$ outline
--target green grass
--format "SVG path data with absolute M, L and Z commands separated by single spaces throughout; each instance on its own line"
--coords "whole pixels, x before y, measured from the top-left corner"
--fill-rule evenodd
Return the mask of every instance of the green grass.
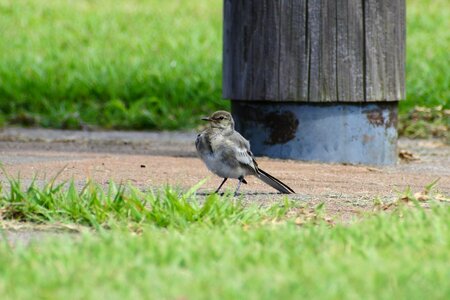
M 221 99 L 221 1 L 178 1 L 138 0 L 122 1 L 116 0 L 76 1 L 58 0 L 52 1 L 24 0 L 18 1 L 0 0 L 0 110 L 5 114 L 8 121 L 40 126 L 71 128 L 86 124 L 92 124 L 105 127 L 174 129 L 193 126 L 199 115 L 228 104 Z
M 221 197 L 216 194 L 207 195 L 202 202 L 196 196 L 196 192 L 202 181 L 185 193 L 169 187 L 159 191 L 141 191 L 132 185 L 120 186 L 111 181 L 106 189 L 91 181 L 78 189 L 73 182 L 55 184 L 54 179 L 43 186 L 39 186 L 33 181 L 28 187 L 24 187 L 20 180 L 8 177 L 8 190 L 2 193 L 3 186 L 0 182 L 0 219 L 23 221 L 41 223 L 73 223 L 100 229 L 115 227 L 125 225 L 141 226 L 146 224 L 164 228 L 168 227 L 182 229 L 197 223 L 210 226 L 217 226 L 225 224 L 243 224 L 259 222 L 265 219 L 276 219 L 287 213 L 292 204 L 287 200 L 280 204 L 264 209 L 253 206 L 246 207 L 229 193 Z
M 106 128 L 151 129 L 169 129 L 190 128 L 198 124 L 198 117 L 213 110 L 230 108 L 228 102 L 221 99 L 222 4 L 221 0 L 175 1 L 149 0 L 134 0 L 126 1 L 112 0 L 78 1 L 0 0 L 0 123 L 14 123 L 47 127 L 76 128 L 87 126 L 100 126 Z M 445 0 L 427 1 L 407 0 L 407 100 L 401 103 L 401 114 L 405 113 L 416 105 L 431 107 L 439 105 L 449 108 L 450 91 L 449 58 L 450 40 L 449 31 L 450 9 Z
M 450 74 L 449 70 L 450 64 L 450 58 L 448 51 L 450 44 L 450 7 L 446 0 L 431 1 L 407 0 L 407 59 L 406 68 L 407 76 L 406 80 L 407 94 L 407 101 L 403 101 L 400 107 L 402 113 L 410 110 L 415 106 L 435 107 L 441 105 L 449 110 L 450 106 Z
M 333 228 L 323 225 L 297 227 L 293 222 L 274 225 L 255 226 L 250 228 L 234 225 L 210 227 L 194 224 L 181 231 L 173 228 L 162 230 L 154 226 L 144 227 L 139 236 L 125 231 L 110 231 L 99 234 L 86 233 L 79 239 L 64 238 L 36 243 L 26 247 L 20 246 L 12 249 L 4 244 L 0 245 L 0 293 L 3 299 L 51 299 L 56 298 L 87 299 L 306 299 L 447 299 L 450 295 L 450 229 L 448 221 L 450 217 L 450 208 L 446 206 L 429 211 L 417 210 L 405 210 L 389 215 L 378 215 L 348 226 L 339 225 Z
M 158 192 L 142 192 L 130 185 L 122 188 L 112 183 L 105 188 L 91 182 L 81 189 L 75 187 L 72 183 L 56 184 L 52 181 L 39 187 L 34 183 L 27 187 L 23 186 L 20 180 L 9 178 L 0 193 L 0 219 L 50 224 L 58 222 L 88 226 L 79 236 L 68 235 L 28 244 L 8 245 L 0 228 L 0 294 L 3 299 L 298 299 L 445 299 L 450 296 L 450 222 L 450 206 L 442 196 L 433 192 L 436 181 L 427 186 L 421 194 L 414 195 L 409 189 L 393 204 L 376 202 L 374 207 L 380 211 L 346 225 L 327 222 L 321 204 L 310 212 L 287 200 L 269 207 L 246 206 L 230 196 L 209 196 L 202 202 L 194 195 L 198 185 L 185 193 L 168 187 Z M 422 203 L 431 208 L 422 208 Z

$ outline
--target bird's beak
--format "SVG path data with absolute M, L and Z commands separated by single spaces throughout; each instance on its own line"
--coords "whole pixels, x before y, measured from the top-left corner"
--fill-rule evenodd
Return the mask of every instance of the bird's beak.
M 201 120 L 206 121 L 211 121 L 210 117 L 202 117 Z

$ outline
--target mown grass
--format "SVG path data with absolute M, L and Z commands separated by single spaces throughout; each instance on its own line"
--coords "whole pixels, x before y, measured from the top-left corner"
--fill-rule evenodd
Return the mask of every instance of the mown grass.
M 99 234 L 86 233 L 79 239 L 63 238 L 11 248 L 4 244 L 0 245 L 0 293 L 3 299 L 32 299 L 41 298 L 104 299 L 290 299 L 446 299 L 450 294 L 448 279 L 450 275 L 450 230 L 449 226 L 450 210 L 448 206 L 427 211 L 419 210 L 407 210 L 388 215 L 379 215 L 349 226 L 338 225 L 332 228 L 322 225 L 299 227 L 291 222 L 274 225 L 255 226 L 251 228 L 236 225 L 209 227 L 194 224 L 181 231 L 171 228 L 163 230 L 153 226 L 145 227 L 138 236 L 122 231 L 110 231 Z
M 195 195 L 196 186 L 186 193 L 167 188 L 160 193 L 140 192 L 131 186 L 121 188 L 112 183 L 105 189 L 90 182 L 84 189 L 75 188 L 74 184 L 58 185 L 52 182 L 39 187 L 34 184 L 24 188 L 18 180 L 10 178 L 0 199 L 1 218 L 43 223 L 64 222 L 86 225 L 98 229 L 85 231 L 77 237 L 71 235 L 25 244 L 9 245 L 0 229 L 0 292 L 2 299 L 49 299 L 58 298 L 81 299 L 246 299 L 446 299 L 450 294 L 448 280 L 450 273 L 450 206 L 432 192 L 436 181 L 427 186 L 423 192 L 416 195 L 408 189 L 398 201 L 391 204 L 375 203 L 378 209 L 390 213 L 377 213 L 349 224 L 333 224 L 320 217 L 310 218 L 289 201 L 268 208 L 245 206 L 228 196 L 208 196 L 204 202 L 199 202 Z M 314 212 L 318 217 L 324 206 L 320 206 Z
M 179 1 L 145 0 L 120 1 L 116 0 L 74 1 L 0 0 L 0 118 L 0 122 L 49 127 L 72 128 L 99 126 L 106 128 L 163 129 L 189 128 L 198 124 L 198 117 L 213 110 L 229 108 L 229 104 L 221 99 L 222 0 Z M 449 28 L 450 10 L 445 0 L 430 1 L 407 0 L 407 100 L 401 103 L 400 110 L 402 115 L 417 105 L 432 107 L 439 105 L 449 108 L 449 89 L 450 83 L 448 50 L 450 46 Z

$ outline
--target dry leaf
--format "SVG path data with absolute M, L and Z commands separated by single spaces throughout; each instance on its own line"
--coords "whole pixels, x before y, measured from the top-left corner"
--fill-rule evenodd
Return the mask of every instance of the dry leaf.
M 427 193 L 422 192 L 418 192 L 414 194 L 414 197 L 419 201 L 428 201 L 430 198 L 428 194 L 427 196 Z
M 304 223 L 303 219 L 299 217 L 298 216 L 295 220 L 295 224 L 298 225 L 303 225 Z
M 442 194 L 437 194 L 434 196 L 434 200 L 435 199 L 442 202 L 450 202 L 450 197 L 447 196 Z
M 400 159 L 401 159 L 407 162 L 418 160 L 420 159 L 420 158 L 411 152 L 406 150 L 400 150 L 398 155 Z

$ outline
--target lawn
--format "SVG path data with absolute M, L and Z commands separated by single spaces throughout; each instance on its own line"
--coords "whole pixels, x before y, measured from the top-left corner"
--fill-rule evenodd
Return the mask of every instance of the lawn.
M 449 70 L 450 66 L 450 58 L 448 51 L 450 44 L 450 7 L 446 1 L 433 1 L 407 0 L 407 62 L 406 66 L 407 76 L 406 84 L 407 88 L 407 101 L 402 102 L 401 108 L 403 112 L 411 108 L 415 105 L 430 107 L 441 105 L 449 109 L 450 107 L 450 74 Z
M 198 116 L 219 108 L 228 109 L 229 103 L 221 99 L 222 0 L 173 1 L 151 0 L 136 0 L 124 1 L 114 0 L 78 1 L 0 0 L 0 123 L 66 128 L 94 127 L 136 129 L 175 129 L 195 127 L 198 123 Z M 400 103 L 402 115 L 416 105 L 431 107 L 442 105 L 449 109 L 450 83 L 448 48 L 450 50 L 450 9 L 444 0 L 430 1 L 408 0 L 407 5 L 407 100 Z
M 221 99 L 221 1 L 143 1 L 139 0 L 123 1 L 116 0 L 76 1 L 59 0 L 51 1 L 28 0 L 20 1 L 0 0 L 0 100 L 0 108 L 9 122 L 50 127 L 77 128 L 88 123 L 104 127 L 173 129 L 195 126 L 196 117 L 219 107 L 227 107 L 227 103 Z
M 435 183 L 430 184 L 419 197 L 406 190 L 397 201 L 389 203 L 374 202 L 374 212 L 345 223 L 335 223 L 327 216 L 326 207 L 322 204 L 314 208 L 287 200 L 266 207 L 244 204 L 230 195 L 210 195 L 201 201 L 196 195 L 197 186 L 184 193 L 168 187 L 158 191 L 141 191 L 130 185 L 123 187 L 111 183 L 106 189 L 92 182 L 78 190 L 71 183 L 22 186 L 20 180 L 9 178 L 0 194 L 0 219 L 45 224 L 64 224 L 69 227 L 81 226 L 81 234 L 62 236 L 32 243 L 9 245 L 0 231 L 0 299 L 141 299 L 381 299 L 447 299 L 450 295 L 450 207 L 447 199 L 431 190 Z
M 448 280 L 450 272 L 450 207 L 446 200 L 431 191 L 432 183 L 426 190 L 427 199 L 416 196 L 407 191 L 396 201 L 389 204 L 374 202 L 374 212 L 345 224 L 330 222 L 324 205 L 311 208 L 287 200 L 269 207 L 245 205 L 228 195 L 223 196 L 211 195 L 201 202 L 195 193 L 197 186 L 183 193 L 168 187 L 162 190 L 142 192 L 131 186 L 121 187 L 112 183 L 105 189 L 91 182 L 80 190 L 70 184 L 58 185 L 51 182 L 44 186 L 21 186 L 21 182 L 10 178 L 0 197 L 0 219 L 33 222 L 44 224 L 64 224 L 82 226 L 81 234 L 62 236 L 32 243 L 11 245 L 0 235 L 0 292 L 2 299 L 52 299 L 57 298 L 80 299 L 376 299 L 447 299 L 450 295 Z

